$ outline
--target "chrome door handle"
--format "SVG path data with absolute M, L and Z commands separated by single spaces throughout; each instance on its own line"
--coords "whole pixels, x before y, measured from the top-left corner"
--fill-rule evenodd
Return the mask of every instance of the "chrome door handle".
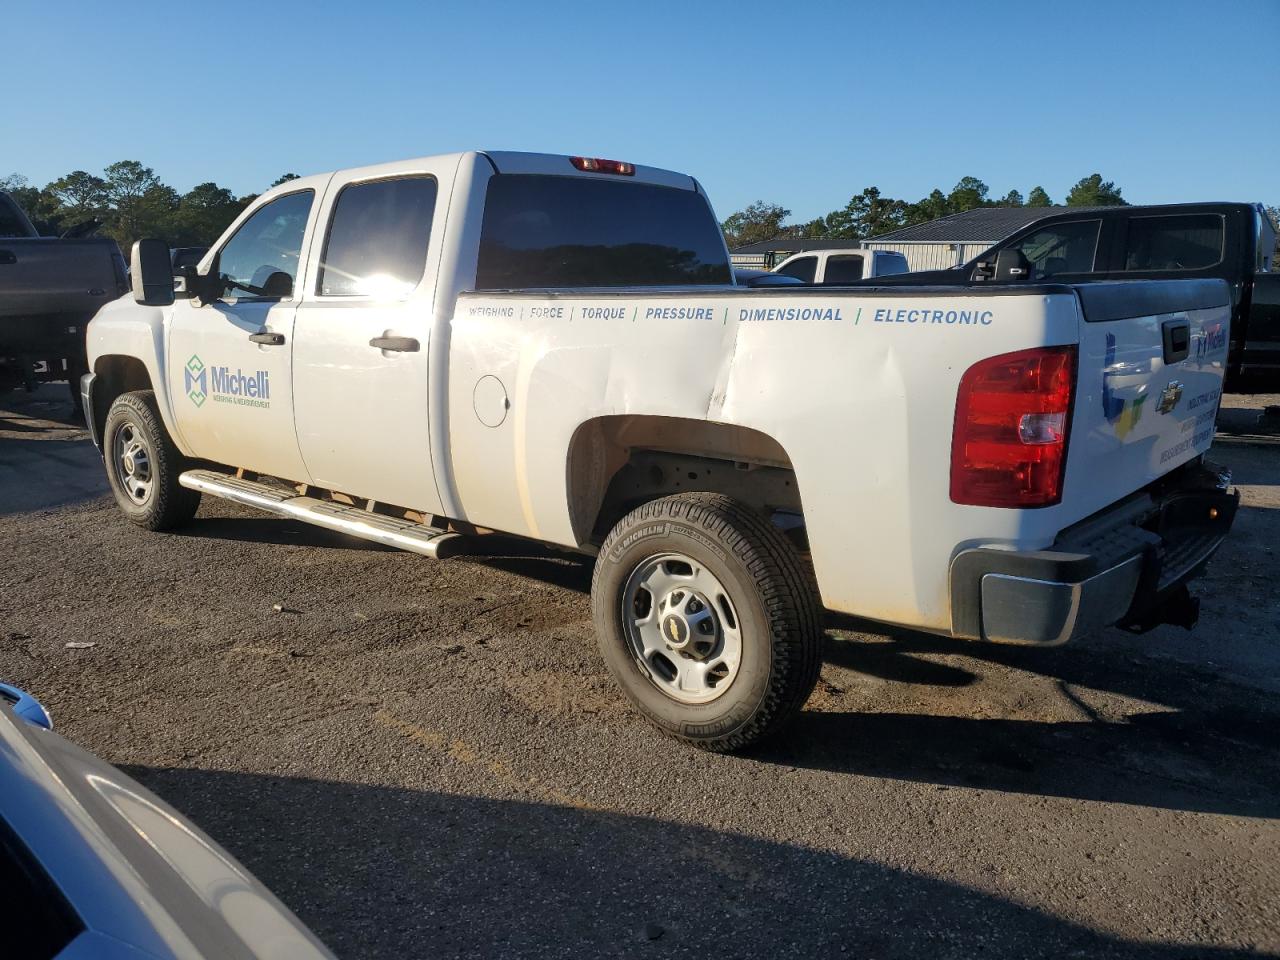
M 285 342 L 285 336 L 281 333 L 271 332 L 263 330 L 249 336 L 249 340 L 255 343 L 269 345 L 283 345 Z
M 382 350 L 401 352 L 420 352 L 420 344 L 418 340 L 411 337 L 387 336 L 372 338 L 369 342 L 369 346 Z

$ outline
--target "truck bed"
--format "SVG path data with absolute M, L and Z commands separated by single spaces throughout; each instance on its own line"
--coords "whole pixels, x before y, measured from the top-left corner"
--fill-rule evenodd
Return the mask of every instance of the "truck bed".
M 1219 281 L 1140 281 L 1114 284 L 907 288 L 828 288 L 521 291 L 462 295 L 452 319 L 449 349 L 449 457 L 468 518 L 510 532 L 570 545 L 579 541 L 562 507 L 570 498 L 563 459 L 538 452 L 568 450 L 585 419 L 640 415 L 743 426 L 776 440 L 795 472 L 803 507 L 824 520 L 808 532 L 825 604 L 883 620 L 949 629 L 949 597 L 936 576 L 960 546 L 980 543 L 1034 550 L 1051 544 L 1059 532 L 1201 455 L 1209 445 L 1224 367 L 1230 296 Z M 958 506 L 949 497 L 948 472 L 958 385 L 969 366 L 998 354 L 1053 345 L 1078 345 L 1079 362 L 1062 502 L 1032 510 Z M 1186 330 L 1189 357 L 1166 363 L 1161 331 L 1167 324 Z M 485 425 L 479 405 L 489 387 L 501 392 L 511 411 L 497 426 Z M 858 575 L 824 583 L 823 571 L 847 566 L 850 553 L 858 554 Z M 1162 398 L 1176 381 L 1180 399 L 1169 412 L 1159 412 Z
M 124 261 L 114 240 L 99 238 L 65 240 L 54 238 L 0 238 L 0 318 L 27 318 L 59 314 L 80 315 L 85 321 L 105 303 L 124 293 Z

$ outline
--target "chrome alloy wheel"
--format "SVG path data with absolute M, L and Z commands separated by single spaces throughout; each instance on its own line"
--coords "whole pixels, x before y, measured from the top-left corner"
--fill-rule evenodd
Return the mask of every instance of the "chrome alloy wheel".
M 622 595 L 622 610 L 625 633 L 633 655 L 657 687 L 673 699 L 686 704 L 708 703 L 724 693 L 737 675 L 741 661 L 742 645 L 740 622 L 730 596 L 718 578 L 698 562 L 686 556 L 672 553 L 653 556 L 641 562 L 628 577 Z
M 131 422 L 124 422 L 115 435 L 113 446 L 113 467 L 119 484 L 133 502 L 140 506 L 146 503 L 154 488 L 153 459 L 150 447 L 137 425 Z

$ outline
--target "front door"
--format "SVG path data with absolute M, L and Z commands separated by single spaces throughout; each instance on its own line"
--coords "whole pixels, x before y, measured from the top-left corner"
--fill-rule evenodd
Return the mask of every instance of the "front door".
M 434 215 L 441 198 L 436 172 L 429 164 L 420 171 L 375 179 L 331 183 L 319 218 L 324 238 L 316 273 L 299 305 L 294 324 L 293 368 L 297 439 L 313 480 L 318 486 L 430 514 L 441 512 L 430 452 L 428 353 L 440 243 L 432 227 L 445 219 Z
M 297 305 L 294 288 L 299 275 L 303 242 L 314 201 L 313 190 L 302 190 L 276 198 L 257 209 L 218 250 L 210 268 L 222 285 L 222 296 L 207 305 L 193 298 L 175 300 L 169 339 L 169 382 L 178 430 L 188 447 L 199 457 L 285 479 L 309 479 L 299 451 L 293 424 L 291 351 Z

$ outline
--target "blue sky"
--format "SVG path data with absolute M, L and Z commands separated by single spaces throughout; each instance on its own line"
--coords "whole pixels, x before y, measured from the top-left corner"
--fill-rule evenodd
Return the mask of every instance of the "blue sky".
M 700 177 L 722 217 L 758 198 L 780 203 L 802 220 L 826 213 L 869 184 L 909 201 L 975 174 L 997 195 L 1042 184 L 1059 203 L 1074 181 L 1095 171 L 1118 183 L 1131 203 L 1218 199 L 1280 201 L 1280 0 L 1073 0 L 1069 2 L 718 2 L 646 0 L 598 2 L 289 2 L 125 3 L 7 0 L 2 11 L 9 89 L 0 102 L 0 175 L 17 171 L 39 185 L 77 167 L 95 172 L 116 159 L 140 159 L 180 191 L 210 179 L 241 193 L 258 192 L 283 171 L 306 173 L 458 149 L 485 148 L 591 154 L 680 169 Z

